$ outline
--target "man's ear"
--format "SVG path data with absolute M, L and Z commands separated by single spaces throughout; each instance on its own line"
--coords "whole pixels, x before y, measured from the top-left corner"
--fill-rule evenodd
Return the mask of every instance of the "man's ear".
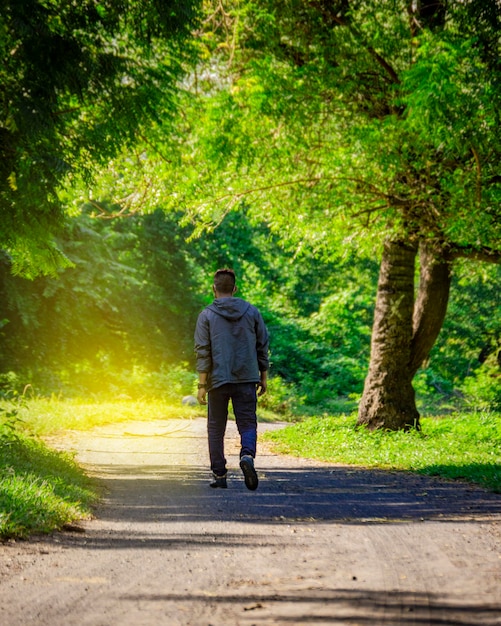
M 236 293 L 238 289 L 237 290 L 236 284 L 233 288 L 232 294 L 235 294 Z
M 216 295 L 216 289 L 214 284 L 212 287 L 212 290 L 215 297 Z

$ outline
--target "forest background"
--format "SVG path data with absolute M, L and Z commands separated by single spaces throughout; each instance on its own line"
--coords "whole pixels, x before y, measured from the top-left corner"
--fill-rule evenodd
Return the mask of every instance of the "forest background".
M 239 295 L 260 307 L 271 335 L 271 383 L 262 405 L 280 413 L 352 410 L 361 397 L 369 363 L 382 241 L 405 231 L 434 242 L 437 235 L 415 217 L 398 213 L 401 187 L 411 188 L 412 210 L 428 217 L 419 193 L 449 202 L 444 234 L 480 256 L 499 239 L 499 114 L 499 61 L 492 56 L 499 47 L 499 4 L 492 2 L 453 3 L 447 17 L 441 3 L 416 3 L 415 24 L 402 35 L 409 7 L 403 3 L 341 2 L 327 14 L 323 3 L 183 3 L 183 9 L 162 14 L 161 3 L 151 3 L 151 14 L 138 2 L 121 3 L 3 2 L 4 53 L 3 84 L 2 256 L 0 260 L 0 377 L 4 392 L 91 400 L 163 398 L 178 402 L 194 390 L 193 330 L 199 310 L 211 300 L 211 277 L 218 267 L 232 266 L 238 274 Z M 437 340 L 413 380 L 420 409 L 430 412 L 450 411 L 465 406 L 500 411 L 500 265 L 455 258 L 447 316 Z M 404 88 L 397 95 L 369 63 L 391 75 L 382 53 L 400 68 Z M 330 32 L 341 33 L 337 59 L 323 30 L 331 18 Z M 399 139 L 398 132 L 413 133 L 415 152 Z M 365 183 L 338 174 L 366 170 Z M 397 44 L 399 38 L 408 42 L 408 69 Z M 354 74 L 340 76 L 339 63 Z M 378 52 L 366 40 L 373 36 Z M 471 140 L 475 149 L 462 149 Z
M 195 391 L 193 328 L 200 309 L 211 300 L 211 276 L 218 267 L 232 266 L 238 274 L 239 294 L 261 308 L 271 336 L 271 381 L 269 394 L 262 399 L 263 405 L 282 413 L 292 411 L 332 411 L 353 409 L 361 394 L 369 360 L 371 330 L 378 271 L 378 260 L 346 250 L 345 257 L 328 263 L 304 252 L 298 260 L 292 251 L 284 250 L 266 226 L 253 225 L 244 211 L 226 216 L 214 232 L 189 240 L 192 228 L 178 225 L 182 214 L 166 213 L 158 207 L 153 213 L 106 220 L 92 217 L 93 206 L 85 205 L 80 215 L 70 218 L 58 245 L 75 266 L 57 271 L 57 275 L 30 280 L 10 274 L 7 262 L 2 265 L 2 381 L 6 389 L 27 390 L 27 397 L 39 396 L 85 399 L 89 401 L 160 398 L 179 403 L 182 397 Z M 500 329 L 498 267 L 489 265 L 474 267 L 465 262 L 454 272 L 452 296 L 444 326 L 428 362 L 415 381 L 419 405 L 426 411 L 449 411 L 462 407 L 500 409 L 501 396 L 497 385 L 498 367 L 493 348 Z

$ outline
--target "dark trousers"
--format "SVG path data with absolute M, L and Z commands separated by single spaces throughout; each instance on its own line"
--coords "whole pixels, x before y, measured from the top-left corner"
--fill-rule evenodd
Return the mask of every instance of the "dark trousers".
M 257 406 L 256 383 L 228 383 L 217 388 L 210 390 L 208 394 L 208 438 L 211 469 L 215 475 L 220 476 L 226 474 L 226 460 L 224 454 L 224 438 L 227 424 L 229 403 L 231 399 L 241 443 L 240 457 L 248 455 L 254 458 L 256 454 L 257 432 L 257 423 L 256 410 Z

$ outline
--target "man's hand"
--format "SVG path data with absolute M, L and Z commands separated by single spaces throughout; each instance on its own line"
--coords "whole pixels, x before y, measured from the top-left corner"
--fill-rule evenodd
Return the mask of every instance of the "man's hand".
M 199 372 L 198 388 L 197 397 L 199 404 L 203 405 L 207 405 L 207 388 L 208 384 L 207 382 L 208 374 L 205 372 Z
M 206 397 L 207 395 L 207 391 L 206 387 L 205 387 L 198 389 L 197 397 L 199 404 L 203 405 L 207 405 L 207 401 Z
M 267 372 L 265 371 L 261 373 L 260 378 L 260 382 L 257 384 L 258 396 L 261 396 L 265 394 L 267 389 Z

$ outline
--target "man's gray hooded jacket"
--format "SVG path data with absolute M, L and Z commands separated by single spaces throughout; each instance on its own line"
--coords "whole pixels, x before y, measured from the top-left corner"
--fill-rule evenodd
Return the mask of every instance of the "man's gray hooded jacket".
M 199 314 L 195 332 L 195 349 L 197 360 L 197 371 L 208 373 L 208 389 L 215 388 L 227 383 L 260 383 L 260 372 L 269 368 L 268 346 L 269 342 L 267 330 L 259 310 L 254 306 L 242 299 L 233 297 L 225 297 L 216 299 Z

